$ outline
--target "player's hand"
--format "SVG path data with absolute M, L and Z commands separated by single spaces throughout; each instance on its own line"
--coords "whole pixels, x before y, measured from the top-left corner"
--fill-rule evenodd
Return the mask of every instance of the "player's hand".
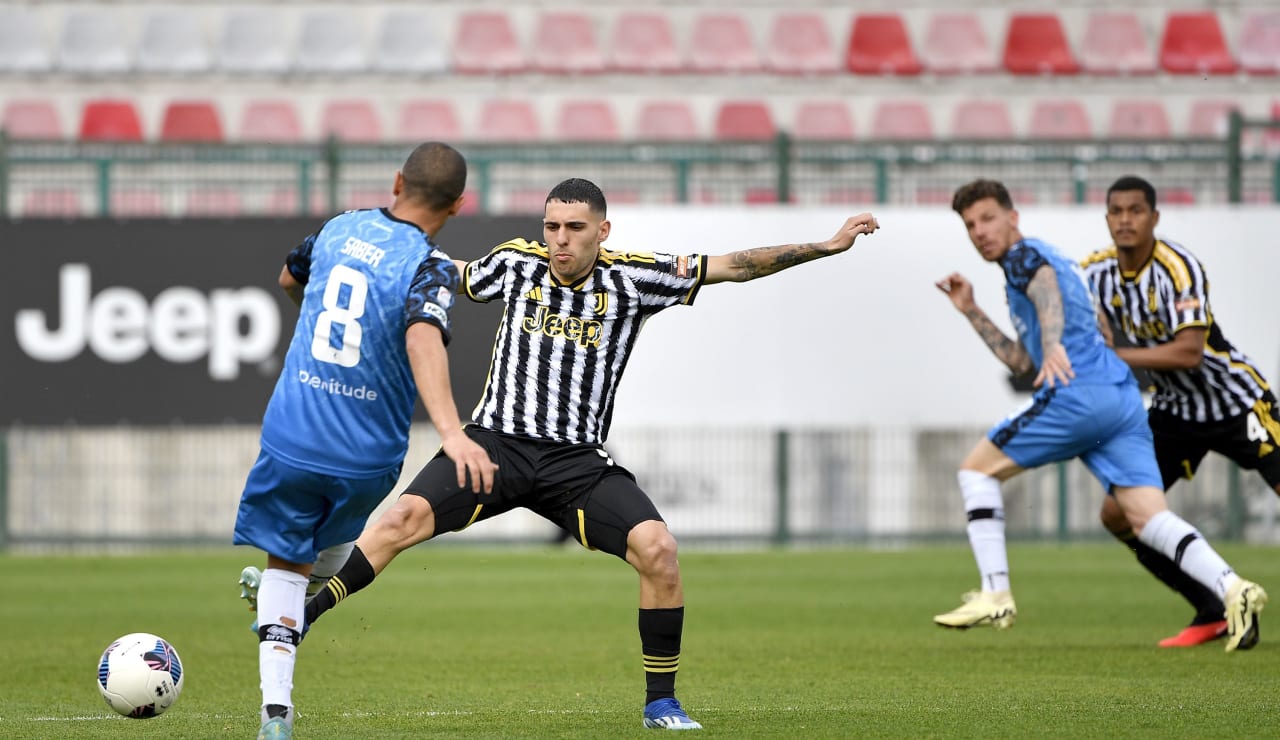
M 442 448 L 447 456 L 455 463 L 457 474 L 457 482 L 460 488 L 466 488 L 469 479 L 471 490 L 476 493 L 488 494 L 492 492 L 495 475 L 498 467 L 490 458 L 485 450 L 462 431 L 458 430 L 442 439 Z
M 947 295 L 956 309 L 962 312 L 968 311 L 976 305 L 973 296 L 973 286 L 961 273 L 953 273 L 948 276 L 935 282 L 935 286 Z
M 1061 343 L 1057 343 L 1046 353 L 1039 372 L 1034 381 L 1034 386 L 1038 388 L 1045 384 L 1051 388 L 1058 384 L 1065 386 L 1076 376 L 1064 347 Z
M 826 252 L 834 254 L 849 249 L 859 235 L 873 233 L 879 228 L 878 221 L 870 212 L 865 212 L 856 216 L 848 218 L 839 231 L 830 239 L 826 243 Z

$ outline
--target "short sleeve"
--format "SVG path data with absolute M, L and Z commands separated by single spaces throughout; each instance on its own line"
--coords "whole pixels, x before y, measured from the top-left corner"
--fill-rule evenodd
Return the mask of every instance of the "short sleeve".
M 487 302 L 502 296 L 505 275 L 510 268 L 512 259 L 517 255 L 523 253 L 538 253 L 539 245 L 520 239 L 515 239 L 498 246 L 482 257 L 467 264 L 462 276 L 462 286 L 469 298 L 479 302 Z
M 459 281 L 458 272 L 452 261 L 438 251 L 434 252 L 420 264 L 413 278 L 405 304 L 406 326 L 425 321 L 435 325 L 441 332 L 446 346 L 451 338 L 451 324 L 449 314 L 452 308 Z
M 286 268 L 292 277 L 301 285 L 305 285 L 309 282 L 312 251 L 319 231 L 308 236 L 286 256 L 285 263 Z
M 1011 287 L 1024 294 L 1033 276 L 1041 267 L 1049 264 L 1045 257 L 1035 248 L 1023 243 L 1014 247 L 1002 261 L 1008 283 Z
M 679 304 L 692 304 L 705 278 L 707 259 L 705 255 L 676 255 L 661 253 L 647 254 L 621 254 L 615 260 L 623 265 L 640 294 L 642 304 L 653 309 L 660 309 Z

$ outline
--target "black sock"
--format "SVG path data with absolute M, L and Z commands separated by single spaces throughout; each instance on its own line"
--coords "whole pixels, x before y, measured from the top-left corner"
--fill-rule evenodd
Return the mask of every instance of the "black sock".
M 646 704 L 661 698 L 674 698 L 676 674 L 678 668 L 684 612 L 684 606 L 673 608 L 639 609 L 639 629 L 642 645 L 642 654 L 646 677 Z
M 310 626 L 324 613 L 348 596 L 371 584 L 376 575 L 371 565 L 359 547 L 355 546 L 342 568 L 329 581 L 306 605 L 305 614 L 305 623 Z
M 1225 606 L 1217 595 L 1187 574 L 1165 555 L 1143 543 L 1130 531 L 1116 536 L 1134 552 L 1139 562 L 1151 573 L 1170 588 L 1184 597 L 1197 611 L 1192 626 L 1224 620 Z

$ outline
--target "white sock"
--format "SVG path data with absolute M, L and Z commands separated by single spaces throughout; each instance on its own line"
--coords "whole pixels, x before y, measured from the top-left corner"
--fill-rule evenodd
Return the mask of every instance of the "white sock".
M 304 617 L 307 577 L 285 570 L 268 568 L 263 573 L 258 595 L 257 609 L 261 636 L 265 630 L 266 638 L 260 637 L 259 654 L 260 679 L 264 706 L 271 704 L 293 707 L 291 695 L 297 643 L 301 633 Z
M 990 476 L 970 470 L 960 470 L 957 475 L 969 521 L 967 529 L 970 542 L 981 577 L 982 591 L 1010 591 L 1009 569 L 1005 539 L 1005 527 L 1002 496 L 999 481 Z
M 1152 517 L 1138 534 L 1139 540 L 1166 556 L 1186 573 L 1224 599 L 1228 587 L 1233 584 L 1236 577 L 1233 570 L 1194 527 L 1171 511 L 1165 510 Z
M 308 601 L 325 586 L 330 578 L 345 564 L 355 545 L 354 541 L 330 547 L 321 551 L 318 556 L 309 579 L 306 596 Z

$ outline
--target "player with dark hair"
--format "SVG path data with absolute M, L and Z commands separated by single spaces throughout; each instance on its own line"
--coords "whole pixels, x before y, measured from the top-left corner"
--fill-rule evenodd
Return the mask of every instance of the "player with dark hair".
M 1044 242 L 1022 236 L 1008 190 L 999 182 L 979 179 L 956 190 L 952 209 L 962 217 L 970 239 L 984 260 L 998 264 L 1006 276 L 1006 294 L 1017 340 L 1008 338 L 974 302 L 972 284 L 957 272 L 936 283 L 972 325 L 995 355 L 1016 374 L 1037 371 L 1033 400 L 995 425 L 965 458 L 957 475 L 967 512 L 969 537 L 981 577 L 981 590 L 967 595 L 962 606 L 933 618 L 940 626 L 964 629 L 984 624 L 1003 629 L 1015 623 L 1016 609 L 1010 585 L 1000 484 L 1023 470 L 1078 457 L 1096 477 L 1140 540 L 1225 601 L 1229 635 L 1226 650 L 1251 647 L 1259 639 L 1256 617 L 1268 598 L 1261 587 L 1238 576 L 1195 528 L 1166 508 L 1140 390 L 1131 371 L 1108 346 L 1099 328 L 1093 297 L 1080 266 Z
M 248 568 L 242 578 L 246 596 L 258 612 L 259 658 L 262 699 L 260 739 L 290 738 L 294 719 L 292 688 L 296 652 L 304 627 L 304 607 L 310 577 L 322 566 L 336 571 L 372 513 L 396 484 L 405 455 L 415 399 L 420 396 L 442 440 L 441 459 L 460 488 L 468 478 L 476 494 L 490 489 L 495 468 L 483 449 L 463 433 L 451 391 L 445 347 L 450 337 L 449 311 L 460 279 L 454 264 L 432 239 L 461 206 L 467 163 L 455 149 L 439 142 L 417 146 L 395 177 L 391 208 L 349 211 L 332 218 L 289 253 L 278 283 L 301 308 L 294 334 L 263 419 L 260 456 L 247 477 L 234 528 L 234 543 L 254 546 L 268 553 L 266 570 Z
M 609 251 L 602 247 L 611 232 L 603 192 L 588 180 L 572 179 L 559 183 L 546 198 L 543 226 L 545 244 L 517 239 L 498 246 L 486 256 L 461 266 L 464 293 L 474 301 L 503 300 L 505 310 L 494 346 L 487 386 L 466 431 L 500 465 L 491 496 L 464 487 L 441 456 L 427 464 L 397 502 L 361 535 L 347 563 L 306 608 L 308 624 L 345 597 L 369 585 L 398 553 L 417 543 L 522 506 L 567 530 L 584 546 L 622 558 L 638 572 L 640 581 L 638 624 L 647 688 L 642 723 L 650 728 L 699 729 L 674 696 L 684 618 L 684 600 L 675 539 L 651 500 L 605 449 L 616 389 L 644 320 L 669 306 L 692 303 L 701 286 L 726 281 L 743 282 L 849 249 L 858 236 L 876 231 L 877 221 L 867 213 L 848 219 L 834 236 L 825 242 L 756 248 L 718 256 Z
M 1111 331 L 1123 337 L 1129 346 L 1116 348 L 1117 355 L 1134 369 L 1145 370 L 1155 389 L 1148 416 L 1165 491 L 1181 478 L 1190 479 L 1209 450 L 1225 455 L 1242 468 L 1255 470 L 1280 494 L 1280 409 L 1258 366 L 1228 341 L 1210 309 L 1208 278 L 1199 260 L 1181 244 L 1155 238 L 1155 230 L 1159 222 L 1155 187 L 1140 177 L 1125 175 L 1108 187 L 1106 220 L 1114 244 L 1087 257 L 1082 263 Z M 1228 634 L 1221 597 L 1184 574 L 1172 561 L 1137 538 L 1113 500 L 1106 499 L 1100 516 L 1108 531 L 1133 550 L 1139 562 L 1157 578 L 1182 595 L 1197 610 L 1188 628 L 1159 642 L 1160 647 L 1190 647 Z

